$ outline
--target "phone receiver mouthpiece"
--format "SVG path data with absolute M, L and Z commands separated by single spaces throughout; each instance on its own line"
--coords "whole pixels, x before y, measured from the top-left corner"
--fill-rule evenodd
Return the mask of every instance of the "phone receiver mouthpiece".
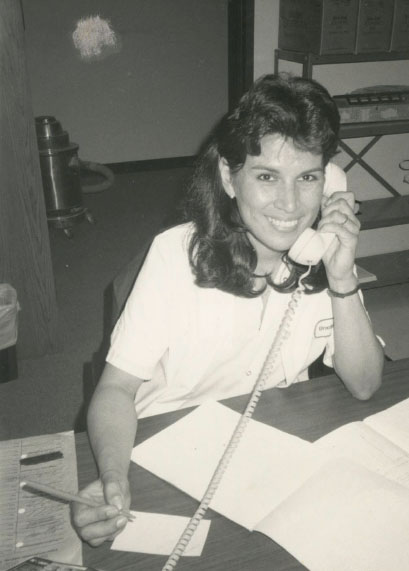
M 311 228 L 307 228 L 296 241 L 290 250 L 288 255 L 294 262 L 306 265 L 316 265 L 322 258 L 324 254 L 332 242 L 335 236 L 333 233 L 324 233 L 315 231 Z

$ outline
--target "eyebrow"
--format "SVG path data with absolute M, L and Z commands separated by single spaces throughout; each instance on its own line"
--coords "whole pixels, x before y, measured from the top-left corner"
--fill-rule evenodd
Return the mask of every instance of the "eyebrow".
M 259 170 L 266 171 L 274 173 L 279 173 L 281 169 L 277 169 L 272 167 L 260 165 L 255 165 L 251 167 L 251 170 Z M 320 172 L 324 173 L 324 168 L 320 167 L 316 167 L 315 169 L 314 167 L 310 169 L 306 169 L 306 170 L 299 173 L 299 176 L 316 172 Z

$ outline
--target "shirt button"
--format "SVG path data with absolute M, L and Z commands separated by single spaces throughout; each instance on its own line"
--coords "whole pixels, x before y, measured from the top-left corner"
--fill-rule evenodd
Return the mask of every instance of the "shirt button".
M 249 376 L 253 373 L 252 372 L 251 370 L 247 370 L 246 373 L 247 376 Z

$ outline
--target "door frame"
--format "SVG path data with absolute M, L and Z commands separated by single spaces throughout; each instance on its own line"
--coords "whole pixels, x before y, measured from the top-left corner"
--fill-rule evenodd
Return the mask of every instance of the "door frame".
M 254 0 L 229 0 L 228 5 L 228 103 L 229 109 L 233 108 L 241 97 L 253 83 L 254 79 Z

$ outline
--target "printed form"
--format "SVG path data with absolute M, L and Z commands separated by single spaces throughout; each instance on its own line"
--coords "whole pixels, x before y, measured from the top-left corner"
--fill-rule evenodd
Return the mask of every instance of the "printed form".
M 81 543 L 70 523 L 70 509 L 67 503 L 55 500 L 39 492 L 33 493 L 21 487 L 20 483 L 27 479 L 63 489 L 73 493 L 77 492 L 77 470 L 75 444 L 73 431 L 6 441 L 0 442 L 0 570 L 3 571 L 34 555 L 68 563 L 82 564 Z

